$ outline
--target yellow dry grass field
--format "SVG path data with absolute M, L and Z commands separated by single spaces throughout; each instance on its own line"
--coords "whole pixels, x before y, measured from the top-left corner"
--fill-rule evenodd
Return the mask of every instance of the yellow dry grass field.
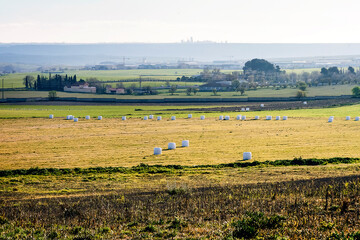
M 0 119 L 1 140 L 0 145 L 0 169 L 13 169 L 37 167 L 44 168 L 48 167 L 65 168 L 107 166 L 133 166 L 141 163 L 150 164 L 169 164 L 192 165 L 226 163 L 242 160 L 242 152 L 252 152 L 254 160 L 262 161 L 269 160 L 291 159 L 295 157 L 312 158 L 351 157 L 360 157 L 360 122 L 336 118 L 333 123 L 328 123 L 325 117 L 289 117 L 288 121 L 265 120 L 265 115 L 259 120 L 238 121 L 233 118 L 228 121 L 220 121 L 214 117 L 209 117 L 204 120 L 197 118 L 189 119 L 179 118 L 175 121 L 171 121 L 167 118 L 160 121 L 152 120 L 142 120 L 138 118 L 128 118 L 127 122 L 117 118 L 105 118 L 100 121 L 79 119 L 79 123 L 61 118 L 51 119 L 40 118 Z M 163 147 L 163 154 L 157 156 L 153 155 L 153 147 Z M 176 150 L 166 150 L 168 142 L 174 142 L 178 145 Z M 181 140 L 190 140 L 190 147 L 181 148 Z

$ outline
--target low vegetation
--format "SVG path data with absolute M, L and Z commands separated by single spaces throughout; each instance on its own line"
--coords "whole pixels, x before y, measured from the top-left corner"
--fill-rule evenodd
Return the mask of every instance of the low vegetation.
M 360 199 L 360 157 L 358 150 L 359 121 L 345 121 L 345 116 L 357 116 L 360 106 L 356 105 L 332 108 L 243 112 L 221 112 L 222 106 L 212 111 L 210 106 L 42 106 L 1 105 L 0 110 L 0 128 L 2 135 L 0 146 L 0 239 L 237 239 L 358 239 L 360 235 L 359 215 Z M 179 143 L 185 139 L 190 139 L 190 147 L 165 150 L 168 141 Z M 264 121 L 265 115 L 290 117 L 287 121 Z M 162 121 L 143 121 L 142 117 L 150 114 L 164 116 Z M 252 151 L 254 160 L 242 161 L 243 151 Z M 68 113 L 82 118 L 77 123 L 64 119 Z M 153 147 L 163 147 L 163 155 L 153 156 Z M 233 120 L 237 114 L 247 115 L 247 121 Z M 232 120 L 218 121 L 218 115 L 230 115 Z M 332 115 L 336 118 L 333 123 L 328 123 L 327 118 Z M 186 119 L 190 107 L 193 119 Z M 177 121 L 168 120 L 171 115 L 177 115 Z M 85 121 L 84 115 L 92 115 L 92 120 Z M 105 117 L 101 121 L 93 119 L 98 115 Z M 251 120 L 256 115 L 260 115 L 262 120 Z M 48 119 L 48 114 L 54 114 L 56 119 Z M 122 115 L 128 116 L 126 121 L 119 120 Z M 199 120 L 200 115 L 206 115 L 206 120 Z

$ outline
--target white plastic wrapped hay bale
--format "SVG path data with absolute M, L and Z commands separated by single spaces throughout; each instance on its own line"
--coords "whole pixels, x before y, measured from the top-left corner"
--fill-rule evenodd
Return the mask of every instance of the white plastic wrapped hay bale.
M 157 118 L 158 121 L 162 120 L 162 118 L 163 117 L 159 116 Z
M 103 117 L 102 116 L 98 116 L 98 120 L 102 120 Z
M 201 120 L 205 120 L 205 116 L 203 115 L 201 116 L 200 117 Z
M 307 105 L 307 102 L 305 101 L 302 103 L 305 105 Z
M 176 116 L 171 116 L 171 120 L 176 120 Z
M 91 120 L 89 119 L 91 118 L 90 115 L 88 115 L 84 118 L 87 120 Z
M 331 122 L 329 123 L 333 122 L 334 118 L 333 117 L 329 117 L 328 122 Z
M 144 116 L 143 119 L 144 120 L 148 120 L 148 116 Z
M 244 110 L 249 111 L 250 111 L 250 108 L 247 108 Z
M 176 144 L 177 143 L 172 142 L 168 143 L 168 149 L 170 150 L 172 150 L 176 149 Z
M 189 119 L 192 118 L 192 114 L 188 114 L 188 117 Z
M 358 115 L 356 118 L 355 116 L 355 121 L 359 121 L 360 119 L 360 117 Z
M 242 120 L 246 120 L 246 116 L 244 114 L 242 117 Z
M 241 111 L 245 111 L 245 108 L 241 108 Z
M 154 155 L 161 155 L 162 153 L 162 148 L 158 147 L 155 147 L 154 150 Z
M 219 120 L 223 120 L 223 116 L 221 114 L 219 117 Z
M 266 116 L 266 120 L 272 120 L 272 116 Z
M 122 116 L 122 120 L 125 121 L 126 120 L 126 116 Z
M 78 118 L 74 118 L 73 122 L 74 120 L 74 122 L 78 122 Z
M 52 115 L 51 113 L 49 116 L 49 119 L 53 119 L 54 117 L 53 113 Z
M 237 115 L 236 119 L 239 120 L 241 120 L 242 115 Z
M 350 116 L 346 116 L 346 120 L 350 120 L 352 118 Z
M 252 153 L 250 152 L 244 152 L 243 155 L 243 160 L 251 160 L 252 158 Z
M 183 140 L 182 143 L 182 147 L 189 147 L 189 140 Z
M 259 120 L 260 119 L 259 116 L 255 116 L 255 120 Z
M 153 119 L 153 115 L 149 115 L 148 119 Z
M 230 120 L 230 117 L 229 116 L 225 116 L 225 120 Z
M 264 104 L 259 104 L 261 105 L 259 106 L 263 108 L 264 106 Z
M 289 118 L 287 116 L 283 116 L 283 120 L 287 120 Z
M 281 119 L 280 116 L 276 116 L 276 120 L 280 120 Z

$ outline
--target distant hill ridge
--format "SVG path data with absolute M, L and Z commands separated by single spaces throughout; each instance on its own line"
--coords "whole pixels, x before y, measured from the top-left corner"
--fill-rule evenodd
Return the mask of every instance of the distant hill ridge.
M 328 44 L 324 43 L 310 44 L 261 44 L 239 43 L 126 43 L 110 44 L 101 43 L 97 44 L 0 44 L 0 62 L 10 62 L 39 64 L 43 63 L 60 64 L 95 64 L 104 61 L 122 61 L 123 56 L 130 58 L 142 58 L 162 60 L 186 60 L 193 59 L 199 61 L 205 61 L 239 59 L 245 60 L 253 58 L 292 58 L 322 56 L 335 56 L 360 55 L 360 43 L 348 43 Z

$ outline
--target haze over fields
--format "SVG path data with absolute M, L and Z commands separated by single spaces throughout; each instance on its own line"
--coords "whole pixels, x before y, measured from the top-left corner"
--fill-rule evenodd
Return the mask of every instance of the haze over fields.
M 320 56 L 353 56 L 360 55 L 360 44 L 352 44 L 348 43 L 344 44 L 283 44 L 227 43 L 129 43 L 107 44 L 28 44 L 0 44 L 0 62 L 34 64 L 64 64 L 75 65 L 96 64 L 102 61 L 115 61 L 122 62 L 124 56 L 140 61 L 144 58 L 151 61 L 168 61 L 189 60 L 205 61 L 224 60 L 245 60 L 253 58 L 296 58 Z

